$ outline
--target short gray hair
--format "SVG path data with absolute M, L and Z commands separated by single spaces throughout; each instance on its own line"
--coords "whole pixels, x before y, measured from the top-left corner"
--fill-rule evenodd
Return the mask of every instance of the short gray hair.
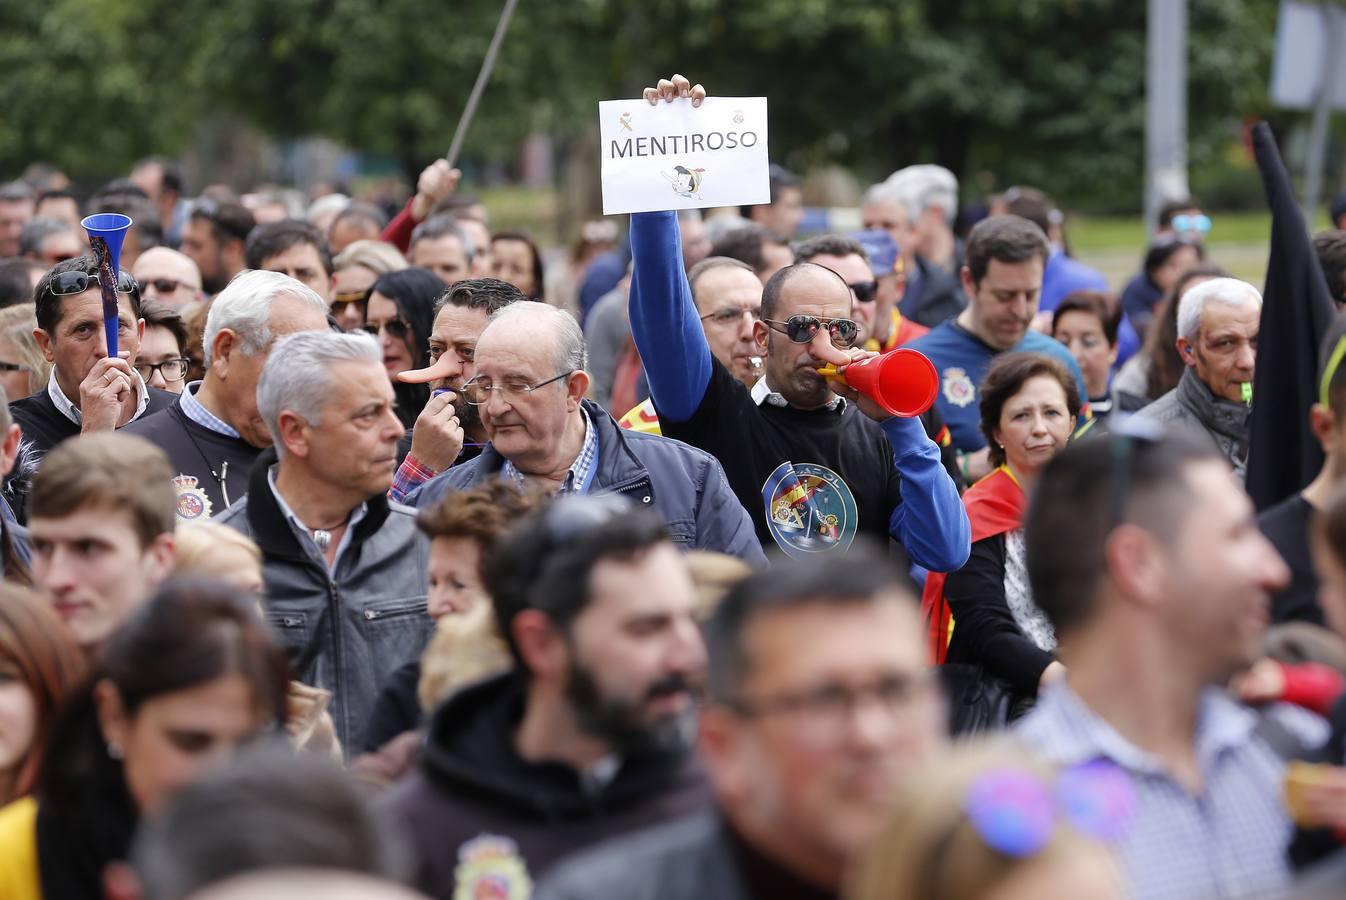
M 283 455 L 285 450 L 279 438 L 279 419 L 282 412 L 288 410 L 309 423 L 318 423 L 331 396 L 330 367 L 338 363 L 367 361 L 382 365 L 382 351 L 373 337 L 365 333 L 343 334 L 327 331 L 293 333 L 281 338 L 263 368 L 257 391 L 258 409 L 272 435 L 278 454 Z
M 227 328 L 238 336 L 240 352 L 251 357 L 266 352 L 274 338 L 270 328 L 271 306 L 281 296 L 294 296 L 326 314 L 329 308 L 325 300 L 306 285 L 282 273 L 262 270 L 245 270 L 236 276 L 210 303 L 202 340 L 204 364 L 207 369 L 211 366 L 213 343 L 221 329 Z
M 904 214 L 906 213 L 906 205 L 900 191 L 889 180 L 872 185 L 866 189 L 861 198 L 860 205 L 862 207 L 877 203 L 893 203 L 902 207 Z
M 470 263 L 478 250 L 466 233 L 459 225 L 456 218 L 452 214 L 442 213 L 427 218 L 413 229 L 408 246 L 408 257 L 419 242 L 423 240 L 452 236 L 459 241 Z
M 526 318 L 531 321 L 537 321 L 540 317 L 546 320 L 556 340 L 556 361 L 559 371 L 578 371 L 587 370 L 587 350 L 582 330 L 573 315 L 549 304 L 531 300 L 519 300 L 492 313 L 487 322 L 488 329 L 493 325 L 516 318 Z
M 1213 301 L 1236 307 L 1261 306 L 1263 301 L 1260 292 L 1252 285 L 1239 279 L 1224 277 L 1205 281 L 1186 291 L 1180 299 L 1177 319 L 1178 335 L 1193 342 L 1199 336 L 1202 314 L 1208 303 Z
M 947 225 L 952 225 L 958 211 L 958 198 L 959 186 L 956 176 L 946 168 L 931 164 L 909 166 L 893 173 L 887 180 L 904 206 L 910 219 L 914 221 L 929 207 L 938 205 L 943 209 Z

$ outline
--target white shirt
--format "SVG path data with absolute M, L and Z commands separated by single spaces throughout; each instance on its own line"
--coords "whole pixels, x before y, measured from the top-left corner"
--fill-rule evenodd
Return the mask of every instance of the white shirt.
M 68 419 L 76 425 L 82 425 L 82 413 L 64 394 L 57 381 L 56 371 L 53 366 L 50 376 L 47 390 L 50 398 L 58 410 Z M 140 375 L 133 368 L 132 373 L 135 377 L 133 385 L 138 395 L 137 409 L 129 421 L 134 421 L 144 414 L 149 402 L 148 389 Z

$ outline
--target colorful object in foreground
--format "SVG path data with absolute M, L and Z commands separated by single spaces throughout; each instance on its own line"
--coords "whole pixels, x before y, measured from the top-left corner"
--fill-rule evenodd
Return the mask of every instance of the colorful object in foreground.
M 1251 382 L 1243 382 L 1241 385 L 1241 398 L 1245 405 L 1251 405 L 1253 397 L 1253 386 Z
M 1049 844 L 1059 823 L 1064 822 L 1082 834 L 1103 841 L 1114 841 L 1122 835 L 1133 816 L 1136 804 L 1135 790 L 1126 773 L 1111 763 L 1099 760 L 1063 770 L 1050 784 L 1032 772 L 1011 768 L 992 770 L 977 780 L 968 792 L 964 807 L 969 821 L 987 846 L 1011 857 L 1025 857 L 1039 852 Z
M 102 300 L 104 325 L 108 357 L 116 357 L 118 353 L 119 313 L 117 295 L 120 279 L 119 265 L 121 248 L 127 231 L 133 223 L 130 217 L 115 213 L 98 213 L 84 218 L 81 223 L 88 233 L 90 244 L 97 264 Z
M 927 411 L 936 399 L 939 386 L 939 379 L 933 363 L 920 352 L 907 348 L 898 348 L 887 353 L 855 362 L 843 367 L 844 371 L 839 372 L 835 366 L 829 364 L 816 370 L 824 377 L 835 380 L 854 388 L 877 403 L 890 414 L 902 417 L 916 417 Z

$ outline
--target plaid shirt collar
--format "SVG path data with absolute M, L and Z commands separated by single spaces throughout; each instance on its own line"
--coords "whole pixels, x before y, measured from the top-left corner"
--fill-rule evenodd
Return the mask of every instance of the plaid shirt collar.
M 228 423 L 218 417 L 205 408 L 196 397 L 196 392 L 202 387 L 203 381 L 196 381 L 187 385 L 180 397 L 180 407 L 182 412 L 187 418 L 206 429 L 231 438 L 240 438 L 240 433 Z
M 570 467 L 558 494 L 586 493 L 593 474 L 599 451 L 599 442 L 596 430 L 587 411 L 581 406 L 585 430 L 584 442 L 580 452 Z M 527 483 L 526 477 L 511 461 L 506 460 L 501 470 L 503 475 L 522 487 Z

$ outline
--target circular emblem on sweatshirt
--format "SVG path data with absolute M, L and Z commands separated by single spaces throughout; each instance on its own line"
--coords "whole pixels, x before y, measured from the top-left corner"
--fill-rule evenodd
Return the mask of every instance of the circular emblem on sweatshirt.
M 203 518 L 209 518 L 212 511 L 212 505 L 210 500 L 196 477 L 180 473 L 172 481 L 176 494 L 176 516 L 181 521 L 188 522 Z
M 455 870 L 455 886 L 453 900 L 527 900 L 532 894 L 532 882 L 517 844 L 513 839 L 498 835 L 482 834 L 460 845 L 458 852 L 458 864 Z
M 767 479 L 762 491 L 768 528 L 776 542 L 788 556 L 800 558 L 823 552 L 845 551 L 852 543 L 858 527 L 858 509 L 853 493 L 837 473 L 825 467 L 809 463 L 795 464 L 787 461 L 778 466 Z
M 945 399 L 950 403 L 959 407 L 966 407 L 976 399 L 976 389 L 970 377 L 964 369 L 959 367 L 951 367 L 944 370 L 942 374 L 942 388 Z

